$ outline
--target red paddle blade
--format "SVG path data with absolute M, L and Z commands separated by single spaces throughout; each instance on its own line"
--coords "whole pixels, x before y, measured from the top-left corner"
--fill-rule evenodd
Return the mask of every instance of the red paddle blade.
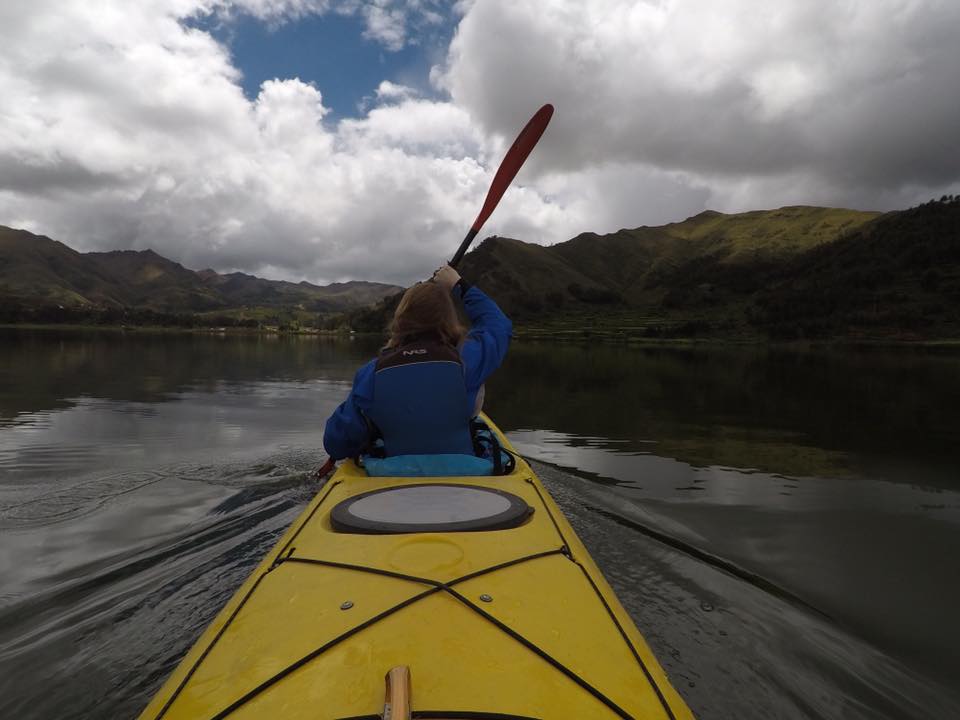
M 336 463 L 333 458 L 328 458 L 326 462 L 316 471 L 315 476 L 316 479 L 322 479 L 328 475 L 331 471 L 335 469 Z
M 546 104 L 537 111 L 517 137 L 504 158 L 493 180 L 484 204 L 471 229 L 477 233 L 492 213 L 496 206 L 545 130 L 555 110 L 551 104 Z

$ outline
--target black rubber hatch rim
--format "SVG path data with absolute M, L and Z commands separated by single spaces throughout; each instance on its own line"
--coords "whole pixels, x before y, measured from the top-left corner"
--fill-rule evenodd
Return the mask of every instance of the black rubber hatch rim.
M 467 532 L 489 531 L 509 529 L 522 525 L 534 511 L 520 496 L 498 489 L 484 486 L 450 483 L 416 483 L 380 488 L 355 495 L 342 501 L 332 509 L 330 517 L 331 524 L 336 532 L 363 534 L 385 534 Z M 506 499 L 509 503 L 508 508 L 496 514 L 474 519 L 441 523 L 413 523 L 381 521 L 358 517 L 351 513 L 352 506 L 362 499 L 378 494 L 416 487 L 462 488 L 477 492 L 491 493 Z

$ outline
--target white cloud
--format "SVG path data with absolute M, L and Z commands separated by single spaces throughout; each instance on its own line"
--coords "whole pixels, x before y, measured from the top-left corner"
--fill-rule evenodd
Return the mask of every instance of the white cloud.
M 406 16 L 403 9 L 394 6 L 386 0 L 374 0 L 364 6 L 362 11 L 366 22 L 366 35 L 381 42 L 390 50 L 400 50 L 406 43 L 407 37 Z
M 960 22 L 960 4 L 943 0 L 875 0 L 838 3 L 833 0 L 783 0 L 773 3 L 733 0 L 592 1 L 486 0 L 474 4 L 457 30 L 442 81 L 457 103 L 492 131 L 507 134 L 530 109 L 532 95 L 556 103 L 559 112 L 541 160 L 558 169 L 577 169 L 598 162 L 633 162 L 709 176 L 744 177 L 790 175 L 801 170 L 842 192 L 844 186 L 868 186 L 880 192 L 907 186 L 937 187 L 956 178 L 960 150 L 954 138 L 960 122 L 960 45 L 952 37 Z
M 481 0 L 457 4 L 463 17 L 445 65 L 433 74 L 450 93 L 450 101 L 426 100 L 405 86 L 384 81 L 362 117 L 332 122 L 323 104 L 323 89 L 290 77 L 264 83 L 256 100 L 245 99 L 227 48 L 182 21 L 201 13 L 243 11 L 276 23 L 309 13 L 382 11 L 383 26 L 368 23 L 368 32 L 386 44 L 415 42 L 418 23 L 431 23 L 443 4 L 425 1 L 363 3 L 310 0 L 101 0 L 36 0 L 27 6 L 0 5 L 0 223 L 28 227 L 83 249 L 152 248 L 191 267 L 241 270 L 317 280 L 364 278 L 407 282 L 423 276 L 452 253 L 477 212 L 505 146 L 540 103 L 551 100 L 558 107 L 552 126 L 484 231 L 552 244 L 587 230 L 600 232 L 677 220 L 704 209 L 745 210 L 800 202 L 890 209 L 959 188 L 960 149 L 955 138 L 960 121 L 960 46 L 954 40 L 960 5 L 942 0 L 873 0 L 869 3 L 795 0 L 761 4 L 739 0 L 585 1 Z
M 415 97 L 420 93 L 413 88 L 385 80 L 380 83 L 375 92 L 377 99 L 381 101 L 403 100 Z

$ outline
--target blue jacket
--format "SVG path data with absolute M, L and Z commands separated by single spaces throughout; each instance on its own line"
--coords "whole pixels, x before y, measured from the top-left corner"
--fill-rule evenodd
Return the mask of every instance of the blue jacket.
M 469 405 L 475 407 L 477 394 L 484 382 L 502 362 L 507 352 L 512 330 L 511 322 L 491 299 L 476 287 L 470 287 L 462 297 L 458 286 L 453 289 L 454 297 L 462 300 L 465 311 L 471 323 L 471 328 L 460 350 Z M 375 367 L 377 362 L 375 358 L 357 370 L 350 394 L 327 421 L 323 441 L 324 447 L 329 456 L 337 460 L 356 456 L 366 448 L 370 439 L 368 425 L 364 412 L 373 407 Z

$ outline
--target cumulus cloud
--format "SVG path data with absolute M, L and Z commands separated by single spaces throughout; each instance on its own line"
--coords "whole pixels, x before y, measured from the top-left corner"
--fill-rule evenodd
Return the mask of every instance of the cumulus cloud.
M 747 0 L 592 1 L 486 0 L 474 4 L 461 22 L 439 83 L 488 130 L 506 134 L 521 121 L 533 92 L 556 103 L 559 114 L 538 161 L 556 170 L 574 170 L 604 162 L 634 163 L 697 174 L 716 186 L 729 179 L 794 178 L 798 190 L 807 184 L 829 185 L 839 201 L 868 188 L 880 195 L 898 189 L 939 186 L 957 181 L 960 151 L 955 133 L 960 121 L 960 46 L 952 37 L 960 22 L 960 4 L 943 0 L 875 0 L 838 3 L 831 0 L 787 0 L 761 4 Z
M 207 12 L 247 12 L 274 23 L 323 12 L 364 13 L 368 34 L 389 48 L 415 41 L 411 29 L 434 22 L 448 4 L 424 0 L 361 2 L 325 0 L 101 0 L 35 0 L 28 5 L 0 4 L 0 222 L 40 231 L 81 249 L 152 248 L 186 265 L 318 281 L 360 278 L 406 283 L 424 276 L 450 255 L 475 215 L 506 145 L 541 102 L 554 101 L 558 111 L 542 142 L 484 231 L 552 244 L 580 233 L 675 221 L 704 209 L 737 210 L 803 203 L 889 209 L 958 189 L 960 104 L 960 45 L 953 40 L 960 5 L 942 0 L 874 0 L 870 2 L 706 0 L 481 0 L 456 4 L 462 17 L 445 62 L 433 75 L 449 98 L 428 100 L 402 85 L 384 81 L 360 117 L 331 121 L 321 88 L 291 77 L 265 82 L 254 100 L 244 97 L 228 48 L 186 21 Z
M 376 98 L 382 101 L 403 100 L 415 97 L 419 94 L 416 89 L 403 85 L 384 80 L 380 83 L 375 92 Z

